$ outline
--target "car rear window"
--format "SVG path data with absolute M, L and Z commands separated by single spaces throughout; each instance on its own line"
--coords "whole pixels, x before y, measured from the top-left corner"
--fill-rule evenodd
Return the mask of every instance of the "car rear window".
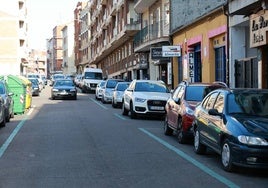
M 190 101 L 202 101 L 202 100 L 204 96 L 204 92 L 205 86 L 188 86 L 186 90 L 185 96 L 185 100 Z

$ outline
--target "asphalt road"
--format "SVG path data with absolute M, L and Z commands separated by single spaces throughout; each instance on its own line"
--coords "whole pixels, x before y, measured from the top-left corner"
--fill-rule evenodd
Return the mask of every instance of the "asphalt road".
M 133 120 L 128 117 L 121 115 L 121 110 L 112 108 L 111 104 L 103 104 L 95 99 L 93 94 L 85 94 L 79 93 L 77 100 L 50 100 L 50 86 L 41 92 L 40 97 L 33 97 L 32 108 L 21 115 L 16 115 L 6 126 L 0 129 L 0 188 L 17 188 L 42 187 L 46 188 L 63 187 L 70 188 L 74 187 L 111 188 L 143 188 L 152 187 L 156 188 L 189 187 L 264 187 L 268 187 L 268 175 L 267 170 L 259 170 L 239 168 L 237 172 L 229 173 L 222 170 L 219 156 L 212 152 L 202 156 L 194 154 L 192 143 L 182 145 L 178 143 L 175 136 L 168 137 L 163 134 L 163 120 L 144 118 Z

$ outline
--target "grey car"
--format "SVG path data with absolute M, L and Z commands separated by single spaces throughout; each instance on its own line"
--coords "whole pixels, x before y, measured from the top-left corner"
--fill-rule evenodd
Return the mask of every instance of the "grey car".
M 5 81 L 3 80 L 1 80 L 0 83 L 0 95 L 3 101 L 5 118 L 5 121 L 8 122 L 11 120 L 9 119 L 14 117 L 14 102 L 13 95 L 15 95 L 11 92 L 10 92 L 8 87 Z

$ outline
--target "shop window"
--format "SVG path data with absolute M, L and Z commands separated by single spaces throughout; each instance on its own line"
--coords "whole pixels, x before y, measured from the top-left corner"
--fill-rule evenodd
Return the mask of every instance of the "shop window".
M 221 81 L 226 83 L 226 61 L 225 46 L 221 46 L 223 47 L 216 48 L 215 51 L 215 80 L 217 81 Z

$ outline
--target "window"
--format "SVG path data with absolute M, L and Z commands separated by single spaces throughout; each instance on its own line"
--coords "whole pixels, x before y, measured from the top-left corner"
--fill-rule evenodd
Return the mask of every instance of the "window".
M 213 106 L 218 95 L 218 93 L 216 92 L 212 94 L 211 94 L 206 106 L 206 108 L 207 110 L 212 109 L 213 109 Z
M 215 103 L 214 108 L 218 110 L 219 113 L 222 113 L 223 112 L 224 102 L 224 96 L 225 95 L 221 94 L 217 97 L 217 99 Z

